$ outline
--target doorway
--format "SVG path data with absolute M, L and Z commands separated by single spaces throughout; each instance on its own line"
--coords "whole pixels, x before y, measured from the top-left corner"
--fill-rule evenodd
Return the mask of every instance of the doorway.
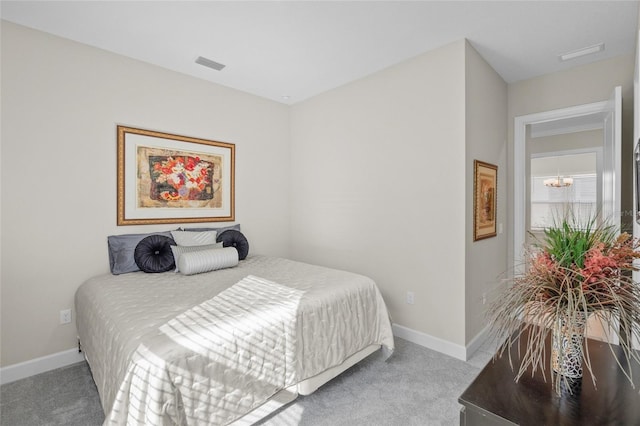
M 513 204 L 514 218 L 513 238 L 514 246 L 514 274 L 521 274 L 525 254 L 526 232 L 529 227 L 530 218 L 528 214 L 531 189 L 531 165 L 530 161 L 533 145 L 531 136 L 541 135 L 550 136 L 596 130 L 600 129 L 602 133 L 600 161 L 601 171 L 598 184 L 601 192 L 598 208 L 602 216 L 615 226 L 620 227 L 620 201 L 621 191 L 620 182 L 621 160 L 621 87 L 615 87 L 610 100 L 517 117 L 514 123 L 514 196 Z

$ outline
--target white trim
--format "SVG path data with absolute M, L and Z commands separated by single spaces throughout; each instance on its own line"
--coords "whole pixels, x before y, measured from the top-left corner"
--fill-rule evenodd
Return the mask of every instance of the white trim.
M 394 336 L 404 339 L 419 345 L 442 353 L 466 362 L 485 342 L 489 336 L 490 327 L 488 325 L 473 338 L 466 347 L 456 344 L 450 342 L 410 328 L 393 323 L 392 327 Z
M 397 324 L 393 324 L 392 327 L 394 335 L 419 345 L 445 354 L 466 362 L 467 351 L 465 347 L 427 334 L 422 332 L 405 327 Z
M 605 112 L 608 108 L 608 101 L 602 101 L 593 103 L 520 116 L 514 118 L 514 154 L 513 159 L 514 163 L 514 197 L 513 201 L 514 209 L 514 226 L 513 230 L 514 248 L 514 273 L 517 275 L 522 272 L 525 236 L 526 194 L 526 157 L 525 153 L 526 145 L 526 129 L 527 125 Z
M 634 98 L 633 121 L 633 169 L 633 215 L 632 219 L 633 227 L 633 234 L 636 238 L 640 237 L 640 224 L 638 220 L 638 190 L 638 175 L 639 171 L 636 163 L 638 154 L 640 131 L 640 43 L 640 30 L 636 36 L 636 51 L 634 73 Z M 635 282 L 640 281 L 640 271 L 633 271 L 632 275 Z M 640 263 L 636 260 L 636 264 Z
M 12 365 L 0 368 L 0 384 L 5 384 L 35 375 L 83 361 L 84 357 L 82 353 L 78 352 L 77 348 L 64 351 Z
M 489 337 L 491 328 L 489 324 L 487 324 L 469 343 L 466 347 L 466 360 L 469 360 L 487 340 Z

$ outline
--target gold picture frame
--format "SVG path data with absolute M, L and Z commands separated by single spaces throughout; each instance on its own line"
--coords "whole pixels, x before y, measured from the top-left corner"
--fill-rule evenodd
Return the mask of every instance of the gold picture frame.
M 473 241 L 476 241 L 496 236 L 497 180 L 498 166 L 478 160 L 474 160 L 474 192 L 473 215 L 474 222 L 473 227 Z
M 160 224 L 235 221 L 235 144 L 117 125 L 117 225 Z

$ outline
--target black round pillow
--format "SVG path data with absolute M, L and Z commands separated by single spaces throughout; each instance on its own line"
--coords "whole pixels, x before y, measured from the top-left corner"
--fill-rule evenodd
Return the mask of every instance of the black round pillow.
M 235 247 L 238 252 L 238 256 L 239 260 L 243 260 L 247 257 L 249 250 L 249 245 L 248 241 L 244 235 L 240 231 L 234 230 L 226 230 L 217 236 L 216 242 L 222 242 L 224 247 Z
M 134 258 L 135 262 L 140 269 L 145 272 L 150 273 L 166 272 L 175 268 L 175 260 L 170 246 L 175 245 L 175 241 L 171 238 L 166 236 L 154 234 L 143 238 L 137 245 L 134 251 Z

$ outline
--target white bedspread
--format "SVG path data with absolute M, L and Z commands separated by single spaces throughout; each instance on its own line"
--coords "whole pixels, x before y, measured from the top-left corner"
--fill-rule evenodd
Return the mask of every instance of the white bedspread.
M 226 424 L 261 404 L 280 390 L 296 383 L 295 359 L 296 313 L 303 292 L 252 276 L 248 276 L 213 298 L 184 312 L 161 327 L 159 334 L 141 344 L 135 352 L 108 419 L 108 423 L 156 425 L 171 424 Z
M 252 256 L 237 267 L 188 277 L 173 273 L 147 274 L 140 272 L 118 276 L 106 275 L 91 279 L 81 286 L 76 295 L 77 324 L 84 351 L 93 373 L 107 418 L 105 424 L 181 425 L 186 424 L 226 424 L 244 415 L 282 389 L 340 364 L 351 355 L 372 344 L 380 344 L 393 351 L 393 339 L 386 307 L 374 282 L 364 276 L 282 259 Z

